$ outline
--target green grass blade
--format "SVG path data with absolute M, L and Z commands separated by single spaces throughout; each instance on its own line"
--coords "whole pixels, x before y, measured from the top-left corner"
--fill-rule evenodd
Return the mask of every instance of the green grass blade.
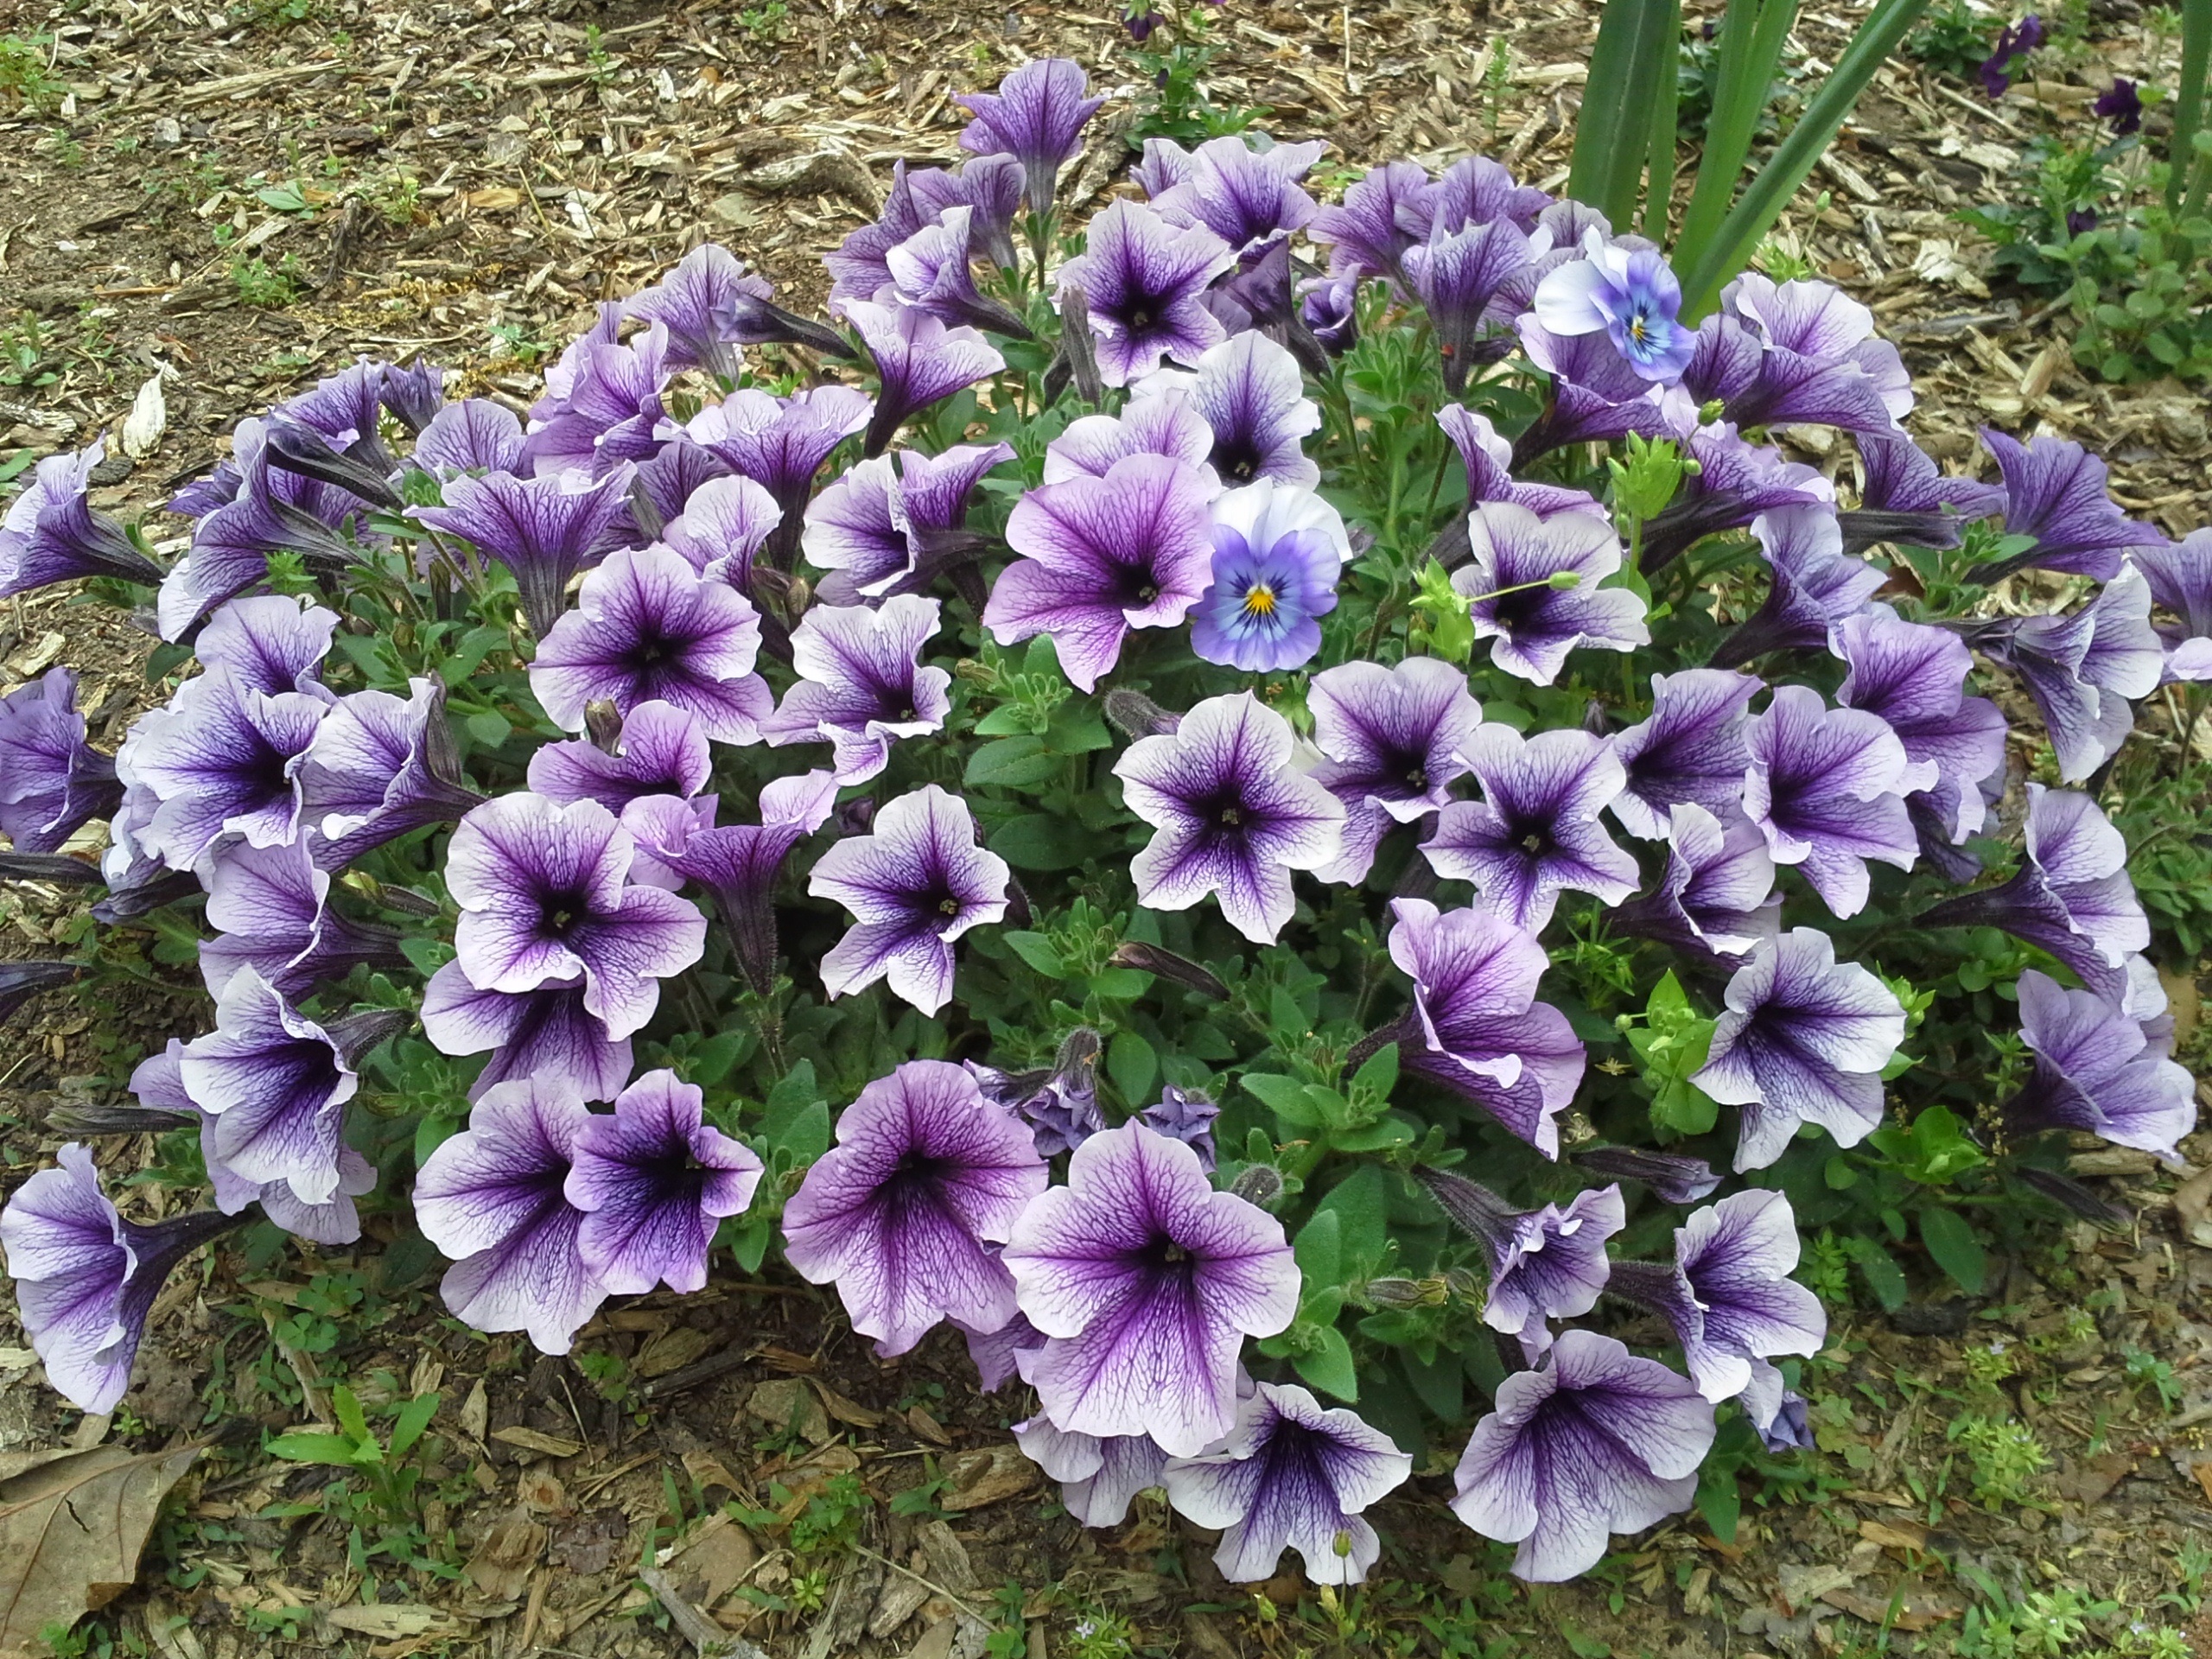
M 1647 188 L 1642 227 L 1644 236 L 1662 244 L 1666 242 L 1676 166 L 1680 71 L 1680 49 L 1661 55 L 1652 108 Z M 1680 0 L 1674 0 L 1669 36 L 1679 42 L 1681 27 Z
M 1579 115 L 1567 194 L 1599 209 L 1616 227 L 1632 222 L 1638 187 L 1650 148 L 1651 113 L 1662 60 L 1678 51 L 1679 0 L 1606 0 Z
M 2212 68 L 2212 0 L 2183 0 L 2182 6 L 2182 62 L 2175 103 L 2172 133 L 2167 156 L 2170 169 L 2166 196 L 2170 206 L 2180 203 L 2186 181 L 2197 168 L 2192 141 L 2202 121 L 2209 67 Z
M 1678 260 L 1695 258 L 1718 232 L 1736 195 L 1796 10 L 1795 0 L 1730 0 L 1723 22 L 1712 105 L 1693 192 L 1675 245 Z
M 1779 218 L 1789 198 L 1801 188 L 1878 69 L 1924 12 L 1928 0 L 1880 0 L 1808 108 L 1802 118 L 1766 161 L 1710 240 L 1701 247 L 1686 250 L 1688 264 L 1677 268 L 1686 297 L 1682 316 L 1693 321 L 1711 309 L 1723 284 L 1745 266 L 1758 244 Z

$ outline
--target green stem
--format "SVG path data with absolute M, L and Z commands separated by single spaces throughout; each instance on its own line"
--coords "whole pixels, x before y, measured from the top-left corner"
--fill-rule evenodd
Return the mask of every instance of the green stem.
M 2212 0 L 2182 0 L 2182 52 L 2171 134 L 2167 154 L 2169 167 L 2167 197 L 2170 207 L 2180 204 L 2186 183 L 2198 172 L 2193 139 L 2202 122 L 2208 68 L 2212 67 Z

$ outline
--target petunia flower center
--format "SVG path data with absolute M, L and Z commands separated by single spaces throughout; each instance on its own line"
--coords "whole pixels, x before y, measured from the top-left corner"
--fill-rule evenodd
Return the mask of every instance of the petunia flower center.
M 939 912 L 948 917 L 958 917 L 963 908 L 962 903 L 957 898 L 948 896 L 940 900 L 937 907 Z

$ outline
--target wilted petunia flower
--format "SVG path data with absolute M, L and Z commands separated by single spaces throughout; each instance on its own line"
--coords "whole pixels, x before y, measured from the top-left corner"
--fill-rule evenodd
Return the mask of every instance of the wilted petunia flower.
M 1910 869 L 1918 846 L 1903 798 L 1917 779 L 1901 741 L 1882 720 L 1861 709 L 1826 708 L 1818 692 L 1802 685 L 1777 686 L 1767 709 L 1748 720 L 1745 735 L 1751 756 L 1744 798 L 1744 812 L 1764 833 L 1777 864 L 1798 866 L 1835 916 L 1850 917 L 1864 907 L 1870 893 L 1868 858 Z
M 893 592 L 914 591 L 964 555 L 981 551 L 983 543 L 963 530 L 969 499 L 980 478 L 1014 453 L 1006 443 L 955 446 L 931 457 L 908 450 L 860 461 L 823 490 L 805 508 L 802 543 L 807 562 L 830 573 L 818 585 L 817 596 L 824 604 L 848 605 Z M 1052 481 L 1049 449 L 1046 481 Z
M 1202 225 L 1175 227 L 1148 206 L 1123 200 L 1114 201 L 1090 222 L 1085 253 L 1061 268 L 1058 279 L 1062 288 L 1078 287 L 1084 294 L 1102 378 L 1109 385 L 1126 385 L 1158 368 L 1163 356 L 1192 366 L 1227 336 L 1223 326 L 1201 302 L 1208 284 L 1236 265 L 1236 252 L 1219 237 Z
M 1239 1409 L 1236 1425 L 1219 1451 L 1169 1462 L 1163 1473 L 1171 1504 L 1195 1524 L 1224 1531 L 1213 1560 L 1224 1578 L 1236 1583 L 1271 1578 L 1284 1548 L 1297 1548 L 1310 1581 L 1338 1586 L 1362 1581 L 1380 1554 L 1380 1539 L 1361 1513 L 1406 1480 L 1413 1459 L 1351 1408 L 1324 1408 L 1309 1391 L 1296 1385 L 1261 1382 Z
M 1235 1424 L 1237 1357 L 1243 1336 L 1269 1336 L 1287 1328 L 1295 1313 L 1301 1279 L 1279 1221 L 1241 1198 L 1212 1190 L 1192 1148 L 1131 1122 L 1090 1138 L 1071 1155 L 1067 1185 L 1046 1191 L 1024 1211 L 1002 1258 L 1015 1279 L 1020 1309 L 1047 1338 L 1028 1373 L 1047 1416 L 1062 1430 L 1105 1437 L 1147 1433 L 1172 1455 L 1196 1455 Z
M 1579 647 L 1630 651 L 1650 641 L 1643 601 L 1629 588 L 1599 585 L 1621 568 L 1620 540 L 1605 518 L 1582 512 L 1563 512 L 1544 519 L 1522 505 L 1500 501 L 1477 503 L 1469 518 L 1471 561 L 1452 575 L 1453 589 L 1467 597 L 1476 639 L 1492 639 L 1492 664 L 1541 686 L 1553 683 L 1571 652 Z
M 1255 943 L 1272 944 L 1294 912 L 1291 871 L 1319 868 L 1338 855 L 1344 808 L 1327 790 L 1292 766 L 1293 736 L 1287 722 L 1247 692 L 1206 699 L 1184 715 L 1175 733 L 1141 738 L 1116 765 L 1127 805 L 1156 832 L 1131 865 L 1140 905 L 1159 911 L 1189 909 L 1210 893 L 1217 895 L 1224 919 Z
M 219 667 L 187 682 L 168 707 L 140 718 L 124 743 L 118 764 L 149 791 L 160 806 L 139 834 L 146 846 L 175 870 L 192 868 L 219 836 L 234 832 L 255 846 L 273 846 L 295 838 L 302 828 L 301 767 L 327 707 L 324 699 L 296 691 L 268 696 L 242 683 L 232 672 Z
M 1634 1180 L 1647 1185 L 1666 1203 L 1685 1205 L 1699 1202 L 1717 1189 L 1721 1179 L 1705 1160 L 1682 1154 L 1662 1153 L 1638 1147 L 1604 1146 L 1583 1147 L 1569 1154 L 1569 1160 L 1580 1166 L 1622 1180 Z
M 1840 1147 L 1854 1146 L 1882 1122 L 1883 1071 L 1904 1037 L 1905 1015 L 1896 996 L 1867 969 L 1855 963 L 1837 963 L 1830 938 L 1815 929 L 1796 928 L 1759 947 L 1730 981 L 1705 1065 L 1690 1080 L 1714 1100 L 1744 1109 L 1734 1166 L 1739 1172 L 1768 1166 L 1779 1158 L 1802 1122 L 1824 1127 Z
M 1096 1528 L 1117 1526 L 1127 1517 L 1130 1503 L 1140 1492 L 1161 1486 L 1169 1456 L 1146 1433 L 1105 1437 L 1062 1431 L 1041 1414 L 1011 1427 L 1020 1450 L 1050 1478 L 1061 1482 L 1063 1506 L 1082 1525 Z M 1035 1349 L 1020 1351 L 1017 1361 L 1033 1360 Z
M 59 1149 L 59 1166 L 38 1171 L 25 1179 L 0 1211 L 0 1238 L 16 1287 L 18 1316 L 54 1389 L 88 1414 L 110 1412 L 124 1394 L 146 1320 L 169 1273 L 194 1249 L 238 1224 L 217 1211 L 193 1211 L 148 1225 L 124 1222 L 103 1192 L 89 1150 L 73 1141 Z
M 1213 1128 L 1221 1109 L 1206 1093 L 1195 1090 L 1186 1090 L 1171 1084 L 1164 1086 L 1160 1100 L 1136 1113 L 1137 1118 L 1155 1132 L 1190 1145 L 1198 1156 L 1202 1169 L 1211 1175 L 1217 1161 Z
M 1286 348 L 1256 331 L 1247 330 L 1208 350 L 1198 359 L 1195 372 L 1162 369 L 1147 376 L 1132 387 L 1133 403 L 1121 420 L 1144 422 L 1138 407 L 1163 395 L 1179 394 L 1211 431 L 1211 446 L 1197 459 L 1209 464 L 1223 482 L 1233 487 L 1270 478 L 1280 484 L 1310 489 L 1320 481 L 1319 467 L 1304 452 L 1301 441 L 1322 424 L 1319 406 L 1305 395 L 1303 378 L 1296 360 Z M 1069 434 L 1055 442 L 1065 450 Z
M 695 907 L 672 893 L 627 883 L 635 851 L 634 839 L 602 805 L 587 799 L 563 807 L 540 796 L 516 792 L 472 810 L 452 835 L 445 874 L 448 890 L 460 907 L 454 967 L 479 990 L 516 993 L 582 980 L 583 1008 L 606 1021 L 610 1039 L 626 1039 L 650 1019 L 658 1001 L 658 982 L 697 962 L 704 945 L 705 920 Z
M 2110 123 L 2114 137 L 2123 137 L 2140 131 L 2144 107 L 2136 82 L 2123 77 L 2115 77 L 2111 86 L 2094 100 L 2092 107 L 2098 116 Z
M 1982 441 L 1998 463 L 2005 492 L 2003 522 L 2007 534 L 2034 537 L 2036 545 L 2018 555 L 1979 569 L 1975 577 L 1987 584 L 2018 569 L 2043 569 L 2107 582 L 2120 574 L 2126 556 L 2133 550 L 2166 546 L 2166 538 L 2156 530 L 2127 518 L 2110 495 L 2107 464 L 2074 441 L 2045 435 L 2034 436 L 2024 445 L 1993 427 L 1982 429 Z
M 1470 1527 L 1484 1536 L 1520 1545 L 1511 1571 L 1524 1580 L 1556 1583 L 1595 1567 L 1606 1550 L 1609 1533 L 1637 1531 L 1688 1508 L 1694 1497 L 1697 1470 L 1713 1441 L 1713 1411 L 1688 1380 L 1655 1361 L 1635 1356 L 1614 1338 L 1573 1329 L 1562 1334 L 1537 1369 L 1509 1375 L 1497 1388 L 1495 1409 L 1478 1422 L 1457 1471 L 1458 1494 L 1451 1507 Z
M 1887 578 L 1885 573 L 1842 550 L 1842 533 L 1834 511 L 1827 506 L 1783 508 L 1759 515 L 1751 525 L 1770 569 L 1769 591 L 1760 608 L 1723 639 L 1708 661 L 1715 668 L 1734 667 L 1774 651 L 1827 649 L 1832 628 L 1866 611 L 1874 593 Z
M 1062 1039 L 1051 1066 L 1013 1073 L 970 1060 L 963 1063 L 988 1101 L 1028 1124 L 1038 1154 L 1048 1158 L 1071 1151 L 1107 1126 L 1098 1099 L 1097 1065 L 1101 1052 L 1100 1033 L 1089 1027 L 1078 1027 Z
M 1605 740 L 1572 728 L 1543 731 L 1529 739 L 1503 724 L 1481 725 L 1462 753 L 1484 791 L 1480 802 L 1456 802 L 1445 808 L 1424 852 L 1440 876 L 1471 881 L 1487 906 L 1526 930 L 1539 931 L 1550 919 L 1561 888 L 1592 893 L 1606 904 L 1617 904 L 1636 890 L 1637 861 L 1608 836 L 1598 817 L 1622 790 L 1625 772 Z
M 454 477 L 444 485 L 442 505 L 410 507 L 408 513 L 432 529 L 460 537 L 512 572 L 531 631 L 542 640 L 564 610 L 567 586 L 576 572 L 595 563 L 620 542 L 628 524 L 632 468 L 619 466 L 597 479 L 578 471 L 524 478 L 505 474 Z
M 1313 279 L 1300 287 L 1300 320 L 1331 357 L 1339 357 L 1351 349 L 1359 338 L 1357 311 L 1358 291 L 1357 283 L 1350 278 Z
M 874 778 L 887 763 L 893 742 L 939 730 L 950 706 L 948 671 L 920 665 L 920 652 L 940 627 L 940 601 L 912 594 L 885 599 L 877 607 L 818 606 L 808 609 L 791 638 L 792 661 L 799 677 L 761 730 L 771 745 L 826 741 L 834 745 L 836 781 L 842 786 Z
M 1688 669 L 1670 675 L 1653 674 L 1651 712 L 1643 721 L 1614 735 L 1610 741 L 1625 774 L 1624 786 L 1609 807 L 1628 833 L 1647 840 L 1666 839 L 1674 832 L 1669 811 L 1679 804 L 1695 804 L 1720 820 L 1740 815 L 1749 753 L 1743 734 L 1751 702 L 1764 687 L 1754 676 L 1716 669 Z
M 880 455 L 904 422 L 950 395 L 1005 369 L 1005 359 L 974 327 L 946 326 L 938 317 L 911 306 L 890 308 L 862 301 L 845 301 L 840 309 L 861 336 L 877 369 L 879 383 L 874 413 L 863 441 L 864 455 Z
M 83 825 L 95 818 L 111 816 L 121 804 L 124 791 L 112 760 L 89 747 L 86 718 L 75 707 L 76 676 L 67 668 L 57 667 L 0 697 L 0 826 L 16 853 L 48 853 L 62 848 Z
M 585 1213 L 577 1231 L 577 1249 L 586 1267 L 610 1294 L 642 1294 L 661 1283 L 677 1292 L 696 1292 L 705 1285 L 709 1249 L 719 1220 L 743 1212 L 751 1202 L 763 1173 L 763 1164 L 749 1148 L 703 1122 L 702 1090 L 666 1069 L 648 1072 L 620 1093 L 611 1114 L 590 1114 L 578 1129 L 563 1190 L 568 1204 Z
M 564 1192 L 581 1140 L 594 1116 L 564 1080 L 541 1077 L 502 1083 L 477 1099 L 464 1130 L 441 1143 L 422 1164 L 413 1188 L 414 1213 L 424 1236 L 454 1262 L 441 1284 L 446 1307 L 474 1329 L 490 1332 L 523 1331 L 543 1353 L 563 1354 L 609 1292 L 582 1258 L 579 1240 L 585 1217 Z
M 1949 630 L 1906 622 L 1885 609 L 1870 609 L 1837 624 L 1832 646 L 1850 667 L 1836 698 L 1844 706 L 1863 709 L 1884 720 L 1899 739 L 1916 772 L 1908 804 L 1924 801 L 1948 842 L 1960 844 L 1981 829 L 1986 814 L 1980 784 L 2002 770 L 2006 726 L 2003 715 L 1988 699 L 1965 695 L 1964 682 L 1972 663 L 1965 645 Z
M 1480 710 L 1460 670 L 1435 658 L 1409 657 L 1393 667 L 1357 660 L 1322 671 L 1311 680 L 1307 702 L 1315 723 L 1314 741 L 1325 759 L 1308 774 L 1338 797 L 1346 810 L 1342 852 L 1316 873 L 1325 881 L 1356 883 L 1365 878 L 1382 836 L 1393 823 L 1410 823 L 1450 803 L 1452 784 L 1468 771 L 1460 752 L 1480 724 Z
M 1482 908 L 1442 912 L 1427 900 L 1408 898 L 1392 900 L 1395 922 L 1388 944 L 1393 961 L 1414 983 L 1408 1014 L 1376 1035 L 1399 1044 L 1401 1066 L 1478 1104 L 1504 1128 L 1548 1157 L 1556 1158 L 1560 1147 L 1556 1116 L 1570 1104 L 1583 1074 L 1586 1053 L 1564 1014 L 1535 999 L 1536 986 L 1549 960 L 1536 939 L 1508 919 Z
M 440 967 L 425 988 L 421 1015 L 425 1036 L 441 1052 L 460 1056 L 490 1051 L 489 1058 L 469 1088 L 469 1099 L 477 1099 L 500 1084 L 517 1079 L 574 1090 L 590 1101 L 612 1100 L 628 1082 L 634 1060 L 629 1037 L 613 1038 L 607 1021 L 585 1007 L 585 984 L 554 982 L 533 990 L 515 993 L 477 988 L 455 961 Z
M 1612 1272 L 1605 1243 L 1626 1225 L 1624 1205 L 1618 1185 L 1579 1192 L 1564 1211 L 1550 1203 L 1531 1211 L 1515 1211 L 1494 1192 L 1452 1172 L 1420 1166 L 1414 1172 L 1447 1216 L 1484 1247 L 1491 1274 L 1483 1319 L 1494 1329 L 1516 1337 L 1532 1357 L 1552 1345 L 1548 1319 L 1577 1318 L 1594 1307 Z
M 1779 931 L 1780 897 L 1773 893 L 1776 865 L 1763 832 L 1733 807 L 1724 819 L 1697 804 L 1685 802 L 1669 808 L 1667 864 L 1656 889 L 1622 904 L 1607 919 L 1614 931 L 1655 939 L 1707 957 L 1741 958 Z
M 1000 574 L 982 621 L 1001 645 L 1050 632 L 1064 673 L 1080 690 L 1091 691 L 1118 659 L 1123 639 L 1131 628 L 1173 626 L 1181 622 L 1206 585 L 1211 572 L 1210 474 L 1163 456 L 1139 455 L 1116 463 L 1105 478 L 1079 477 L 1030 491 L 1016 503 L 1007 525 L 1007 543 L 1022 556 Z
M 369 689 L 342 697 L 324 715 L 299 770 L 308 840 L 320 866 L 334 870 L 365 851 L 429 823 L 455 821 L 485 799 L 465 779 L 445 709 L 445 688 L 441 681 L 429 677 L 410 679 L 409 697 Z
M 963 149 L 982 155 L 1006 153 L 1020 162 L 1025 177 L 1025 196 L 1031 212 L 1041 215 L 1052 212 L 1058 169 L 1081 149 L 1081 130 L 1104 100 L 1087 96 L 1087 80 L 1081 66 L 1069 59 L 1048 58 L 1027 61 L 1006 75 L 995 93 L 963 93 L 954 99 L 972 115 L 959 140 Z
M 1014 1285 L 994 1247 L 1005 1242 L 1023 1210 L 1049 1185 L 1049 1171 L 1024 1123 L 986 1102 L 974 1078 L 958 1065 L 918 1059 L 866 1086 L 837 1120 L 837 1145 L 813 1164 L 784 1211 L 785 1252 L 797 1272 L 814 1283 L 835 1282 L 856 1333 L 874 1338 L 885 1357 L 906 1352 L 942 1319 L 983 1333 L 1003 1327 L 1015 1314 Z
M 648 701 L 665 702 L 694 714 L 712 740 L 739 744 L 756 741 L 774 700 L 766 683 L 753 671 L 760 646 L 760 621 L 749 600 L 726 582 L 702 579 L 683 556 L 662 546 L 619 551 L 584 578 L 576 609 L 564 615 L 544 634 L 528 671 L 531 690 L 548 715 L 566 731 L 582 731 L 588 705 L 606 699 L 622 715 Z
M 669 367 L 702 367 L 727 385 L 735 381 L 741 367 L 736 346 L 790 340 L 841 355 L 849 355 L 849 349 L 834 332 L 772 304 L 773 288 L 719 245 L 708 242 L 694 249 L 657 284 L 638 291 L 624 303 L 624 315 L 661 324 L 667 331 Z
M 889 802 L 876 814 L 871 833 L 839 841 L 817 861 L 809 880 L 809 893 L 837 900 L 853 914 L 856 923 L 821 962 L 824 986 L 831 998 L 859 991 L 882 978 L 893 994 L 932 1016 L 951 995 L 955 972 L 952 943 L 974 926 L 996 922 L 1005 914 L 1010 869 L 1004 859 L 976 845 L 974 819 L 965 804 L 933 784 Z
M 1532 308 L 1541 326 L 1554 334 L 1566 335 L 1605 332 L 1624 359 L 1644 379 L 1663 382 L 1680 378 L 1695 348 L 1696 335 L 1678 319 L 1682 297 L 1679 283 L 1662 256 L 1652 248 L 1631 250 L 1611 244 L 1594 229 L 1585 232 L 1581 257 L 1555 267 L 1539 284 Z
M 1301 666 L 1320 648 L 1320 617 L 1336 608 L 1338 581 L 1351 554 L 1349 539 L 1338 512 L 1316 493 L 1267 478 L 1219 496 L 1211 505 L 1212 580 L 1191 610 L 1192 648 L 1202 659 L 1259 673 Z
M 2154 625 L 2166 649 L 2165 676 L 2168 680 L 2191 682 L 2212 679 L 2212 529 L 2199 529 L 2177 543 L 2161 548 L 2134 549 L 2131 558 L 2145 575 L 2157 605 L 2178 619 L 2178 622 Z
M 104 460 L 105 442 L 97 441 L 81 453 L 48 456 L 38 463 L 31 483 L 11 500 L 0 521 L 0 597 L 17 594 L 75 577 L 105 576 L 144 584 L 159 584 L 162 569 L 137 550 L 121 524 L 106 514 L 92 510 L 87 497 L 92 472 Z
M 2027 969 L 2018 983 L 2023 1039 L 2035 1057 L 2031 1077 L 2001 1109 L 2005 1128 L 2017 1136 L 2055 1128 L 2091 1132 L 2113 1143 L 2177 1160 L 2178 1141 L 2194 1128 L 2197 1117 L 2195 1086 L 2188 1071 L 2170 1058 L 2164 1044 L 2152 1041 L 2142 1021 L 2091 991 L 2064 988 L 2045 974 Z

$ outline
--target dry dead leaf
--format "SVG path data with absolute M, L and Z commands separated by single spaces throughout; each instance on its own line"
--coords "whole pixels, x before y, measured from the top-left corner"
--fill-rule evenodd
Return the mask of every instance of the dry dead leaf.
M 817 1378 L 811 1379 L 828 1414 L 837 1421 L 864 1429 L 880 1427 L 887 1420 L 886 1414 L 861 1406 Z
M 2191 1243 L 2212 1249 L 2212 1166 L 2179 1185 L 2174 1192 L 2174 1203 L 2183 1237 Z
M 143 459 L 156 448 L 167 428 L 167 410 L 162 376 L 158 372 L 143 381 L 134 399 L 133 407 L 121 426 L 120 441 L 124 453 L 132 460 Z
M 544 1548 L 548 1535 L 546 1529 L 531 1519 L 528 1511 L 519 1505 L 490 1529 L 466 1566 L 467 1575 L 486 1599 L 493 1601 L 518 1601 L 528 1589 L 531 1573 Z
M 519 1426 L 514 1426 L 494 1430 L 490 1438 L 505 1444 L 557 1459 L 576 1456 L 582 1449 L 582 1442 Z
M 47 1625 L 70 1625 L 128 1589 L 137 1577 L 139 1557 L 163 1498 L 199 1455 L 198 1446 L 137 1456 L 112 1445 L 58 1458 L 0 1483 L 0 1650 L 31 1647 Z
M 1928 1529 L 1914 1522 L 1902 1521 L 1894 1522 L 1866 1519 L 1859 1522 L 1858 1532 L 1861 1538 L 1885 1548 L 1904 1551 L 1925 1551 L 1930 1534 Z
M 1850 1588 L 1834 1588 L 1821 1593 L 1821 1601 L 1872 1624 L 1911 1632 L 1925 1631 L 1936 1624 L 1958 1617 L 1961 1610 L 1915 1588 L 1904 1591 L 1892 1599 L 1863 1593 Z
M 346 1631 L 386 1640 L 451 1631 L 457 1628 L 451 1618 L 425 1606 L 405 1605 L 366 1605 L 326 1609 L 322 1616 L 331 1625 Z
M 944 1510 L 963 1513 L 1027 1492 L 1037 1484 L 1039 1471 L 1017 1446 L 1009 1443 L 959 1455 L 947 1461 L 946 1470 L 953 1486 L 940 1501 Z

